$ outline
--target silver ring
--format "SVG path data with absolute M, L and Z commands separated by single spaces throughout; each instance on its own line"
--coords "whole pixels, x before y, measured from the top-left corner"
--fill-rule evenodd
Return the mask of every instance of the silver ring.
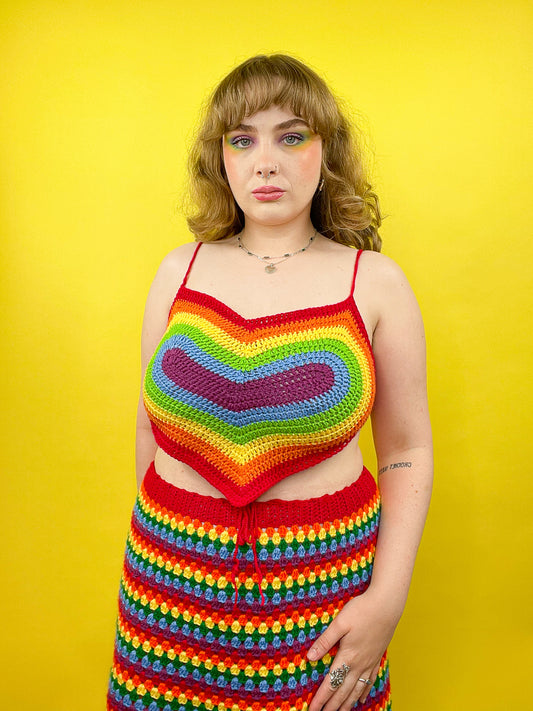
M 330 687 L 334 690 L 339 688 L 344 682 L 347 675 L 350 670 L 350 666 L 343 663 L 341 667 L 337 669 L 329 671 L 330 681 Z
M 369 679 L 367 679 L 359 678 L 358 681 L 362 682 L 366 685 L 372 685 L 372 681 Z

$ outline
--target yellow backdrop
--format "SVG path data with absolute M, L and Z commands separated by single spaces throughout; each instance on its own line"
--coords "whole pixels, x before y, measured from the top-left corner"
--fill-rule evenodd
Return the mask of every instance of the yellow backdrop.
M 533 6 L 529 1 L 401 0 L 234 4 L 211 0 L 192 4 L 178 0 L 8 1 L 1 5 L 0 111 L 2 270 L 1 275 L 3 507 L 8 530 L 2 546 L 4 603 L 1 615 L 2 707 L 19 711 L 97 711 L 102 709 L 112 649 L 121 558 L 134 494 L 133 438 L 139 371 L 138 345 L 144 298 L 159 261 L 174 246 L 189 239 L 182 216 L 175 209 L 183 187 L 186 150 L 201 102 L 210 88 L 237 62 L 260 51 L 290 51 L 316 67 L 360 113 L 375 149 L 375 180 L 387 218 L 383 227 L 384 251 L 403 265 L 421 302 L 427 328 L 431 408 L 437 449 L 434 498 L 406 612 L 390 650 L 395 711 L 497 710 L 528 707 L 532 635 L 532 479 L 530 475 L 532 282 L 532 59 Z M 368 463 L 373 465 L 367 433 Z

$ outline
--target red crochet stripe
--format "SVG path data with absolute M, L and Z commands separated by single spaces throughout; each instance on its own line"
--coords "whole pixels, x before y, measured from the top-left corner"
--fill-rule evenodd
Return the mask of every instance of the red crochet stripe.
M 371 473 L 364 466 L 357 480 L 337 492 L 310 499 L 289 500 L 275 499 L 264 501 L 255 501 L 248 505 L 254 507 L 258 526 L 283 526 L 291 527 L 296 520 L 301 525 L 312 525 L 317 521 L 331 521 L 344 518 L 347 512 L 356 512 L 377 494 L 377 485 Z M 149 497 L 170 512 L 185 514 L 192 518 L 206 521 L 215 520 L 221 525 L 227 526 L 235 525 L 235 506 L 224 498 L 203 495 L 176 487 L 163 479 L 157 474 L 153 461 L 147 470 L 143 483 L 146 492 Z

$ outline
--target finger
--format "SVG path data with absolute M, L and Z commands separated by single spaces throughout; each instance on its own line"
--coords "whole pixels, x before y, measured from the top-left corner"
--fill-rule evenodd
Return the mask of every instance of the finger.
M 351 692 L 345 700 L 343 704 L 339 707 L 339 711 L 351 711 L 357 702 L 363 702 L 363 695 L 369 687 L 363 681 L 369 678 L 365 673 L 362 673 L 353 687 Z
M 323 710 L 325 706 L 335 692 L 331 687 L 329 682 L 330 680 L 329 674 L 327 674 L 322 683 L 314 695 L 307 711 L 319 711 Z
M 369 684 L 365 684 L 365 689 L 361 695 L 360 700 L 363 704 L 365 702 L 374 684 L 377 677 L 380 666 L 380 662 L 378 662 L 367 677 L 371 683 Z
M 344 634 L 345 632 L 335 618 L 327 628 L 314 642 L 311 648 L 308 652 L 307 656 L 311 661 L 315 661 L 323 657 L 327 652 L 331 650 Z
M 357 690 L 360 686 L 360 683 L 358 682 L 353 693 L 347 698 L 341 707 L 339 707 L 339 711 L 353 711 L 354 707 L 358 704 L 360 700 L 359 693 L 361 693 Z
M 353 672 L 348 671 L 344 681 L 340 686 L 335 687 L 335 683 L 330 673 L 342 668 L 343 663 L 336 658 L 332 662 L 330 670 L 325 676 L 323 681 L 313 698 L 308 710 L 309 711 L 337 711 L 343 701 L 353 687 L 354 677 Z M 352 679 L 347 679 L 350 674 Z

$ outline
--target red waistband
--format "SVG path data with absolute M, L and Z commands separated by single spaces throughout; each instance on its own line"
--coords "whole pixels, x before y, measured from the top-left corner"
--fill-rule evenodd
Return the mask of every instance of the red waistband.
M 257 525 L 263 528 L 271 526 L 313 525 L 315 523 L 341 519 L 356 512 L 373 498 L 377 492 L 376 482 L 365 466 L 356 481 L 333 493 L 314 498 L 293 500 L 272 499 L 265 501 L 254 501 L 244 507 L 234 506 L 225 499 L 196 493 L 174 486 L 160 477 L 152 461 L 147 471 L 143 482 L 146 493 L 149 497 L 168 510 L 219 525 L 234 525 L 239 516 L 239 510 L 245 508 L 253 508 Z

